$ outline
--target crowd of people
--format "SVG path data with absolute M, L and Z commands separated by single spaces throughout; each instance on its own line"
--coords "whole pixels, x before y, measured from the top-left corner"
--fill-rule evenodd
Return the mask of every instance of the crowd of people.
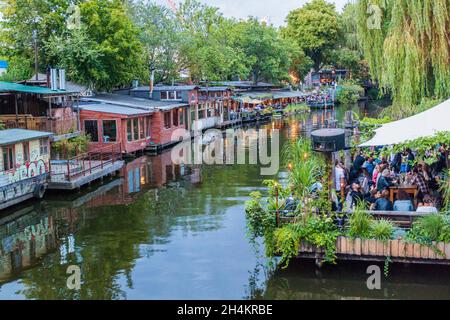
M 424 161 L 415 161 L 416 157 L 413 151 L 408 149 L 392 155 L 389 159 L 374 156 L 374 154 L 365 154 L 360 150 L 354 155 L 353 164 L 347 169 L 341 161 L 336 161 L 334 171 L 336 196 L 334 200 L 335 211 L 353 211 L 359 203 L 365 203 L 367 208 L 373 211 L 415 211 L 425 213 L 437 213 L 442 204 L 442 196 L 439 191 L 439 181 L 447 178 L 445 174 L 448 168 L 448 161 L 449 149 L 443 145 L 438 150 L 438 161 L 429 166 Z M 392 202 L 392 189 L 397 189 L 396 196 Z M 414 196 L 404 190 L 414 189 Z

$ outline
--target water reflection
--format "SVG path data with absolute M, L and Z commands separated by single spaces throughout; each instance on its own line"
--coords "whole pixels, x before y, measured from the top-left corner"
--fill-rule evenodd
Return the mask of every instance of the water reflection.
M 364 266 L 349 268 L 340 265 L 335 269 L 320 271 L 324 276 L 318 276 L 314 266 L 305 267 L 294 264 L 286 270 L 268 271 L 265 267 L 265 261 L 257 256 L 245 236 L 244 202 L 251 191 L 262 188 L 263 177 L 258 165 L 182 166 L 172 165 L 169 152 L 155 157 L 145 156 L 129 161 L 119 177 L 78 194 L 67 193 L 50 195 L 41 203 L 31 204 L 4 213 L 0 220 L 0 298 L 57 299 L 208 299 L 328 298 L 377 297 L 363 291 L 359 277 L 364 275 Z M 342 120 L 346 111 L 337 108 L 266 123 L 263 128 L 281 128 L 281 145 L 335 119 Z M 411 276 L 403 277 L 401 272 L 387 282 L 389 297 L 405 296 L 408 289 L 414 294 L 418 284 L 425 296 L 450 297 L 441 283 L 425 278 L 422 282 L 423 272 L 411 271 Z M 68 265 L 80 265 L 82 272 L 81 291 L 68 290 L 66 284 L 67 276 L 66 272 Z M 400 285 L 404 290 L 396 290 L 395 285 Z M 445 272 L 440 279 L 449 279 Z

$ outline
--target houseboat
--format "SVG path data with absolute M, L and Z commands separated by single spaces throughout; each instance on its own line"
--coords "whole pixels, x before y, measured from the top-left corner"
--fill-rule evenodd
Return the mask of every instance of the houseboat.
M 90 136 L 89 150 L 91 151 L 113 144 L 119 143 L 121 148 L 121 153 L 130 154 L 145 150 L 150 143 L 151 135 L 151 116 L 153 111 L 137 109 L 118 105 L 93 102 L 95 103 L 79 104 L 82 129 Z
M 144 122 L 144 130 L 147 130 L 148 140 L 146 136 L 147 149 L 154 151 L 159 151 L 179 143 L 180 139 L 176 134 L 178 129 L 185 129 L 187 132 L 190 128 L 189 123 L 189 103 L 170 101 L 156 101 L 148 99 L 136 97 L 124 94 L 99 94 L 93 97 L 83 98 L 81 103 L 90 102 L 95 102 L 110 106 L 132 109 L 127 112 L 131 114 L 139 110 L 144 113 L 139 117 L 149 117 L 150 124 Z M 102 117 L 108 116 L 107 107 L 101 112 L 97 112 L 103 114 Z M 139 123 L 137 127 L 131 127 L 132 131 L 137 129 L 140 130 Z
M 0 157 L 0 210 L 34 197 L 41 199 L 46 191 L 49 172 L 50 152 L 50 139 L 54 134 L 50 132 L 44 132 L 21 129 L 0 130 L 0 146 L 2 157 Z
M 0 123 L 7 129 L 17 128 L 48 132 L 54 132 L 53 140 L 74 137 L 80 134 L 79 119 L 79 114 L 75 113 L 74 106 L 78 100 L 78 92 L 70 92 L 64 89 L 49 88 L 30 86 L 7 82 L 0 82 L 0 114 Z

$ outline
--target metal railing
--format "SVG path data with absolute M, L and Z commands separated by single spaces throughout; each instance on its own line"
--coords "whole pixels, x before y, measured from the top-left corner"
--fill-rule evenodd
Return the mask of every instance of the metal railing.
M 50 173 L 52 183 L 53 182 L 70 182 L 75 179 L 82 177 L 87 176 L 104 169 L 105 168 L 113 165 L 118 161 L 122 159 L 121 147 L 120 143 L 117 143 L 108 145 L 78 156 L 65 160 L 51 160 Z

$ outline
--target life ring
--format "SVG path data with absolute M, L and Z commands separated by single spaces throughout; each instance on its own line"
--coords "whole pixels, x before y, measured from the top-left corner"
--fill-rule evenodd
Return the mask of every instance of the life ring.
M 45 185 L 43 184 L 37 184 L 34 191 L 34 197 L 40 199 L 42 199 L 44 196 L 46 189 Z

